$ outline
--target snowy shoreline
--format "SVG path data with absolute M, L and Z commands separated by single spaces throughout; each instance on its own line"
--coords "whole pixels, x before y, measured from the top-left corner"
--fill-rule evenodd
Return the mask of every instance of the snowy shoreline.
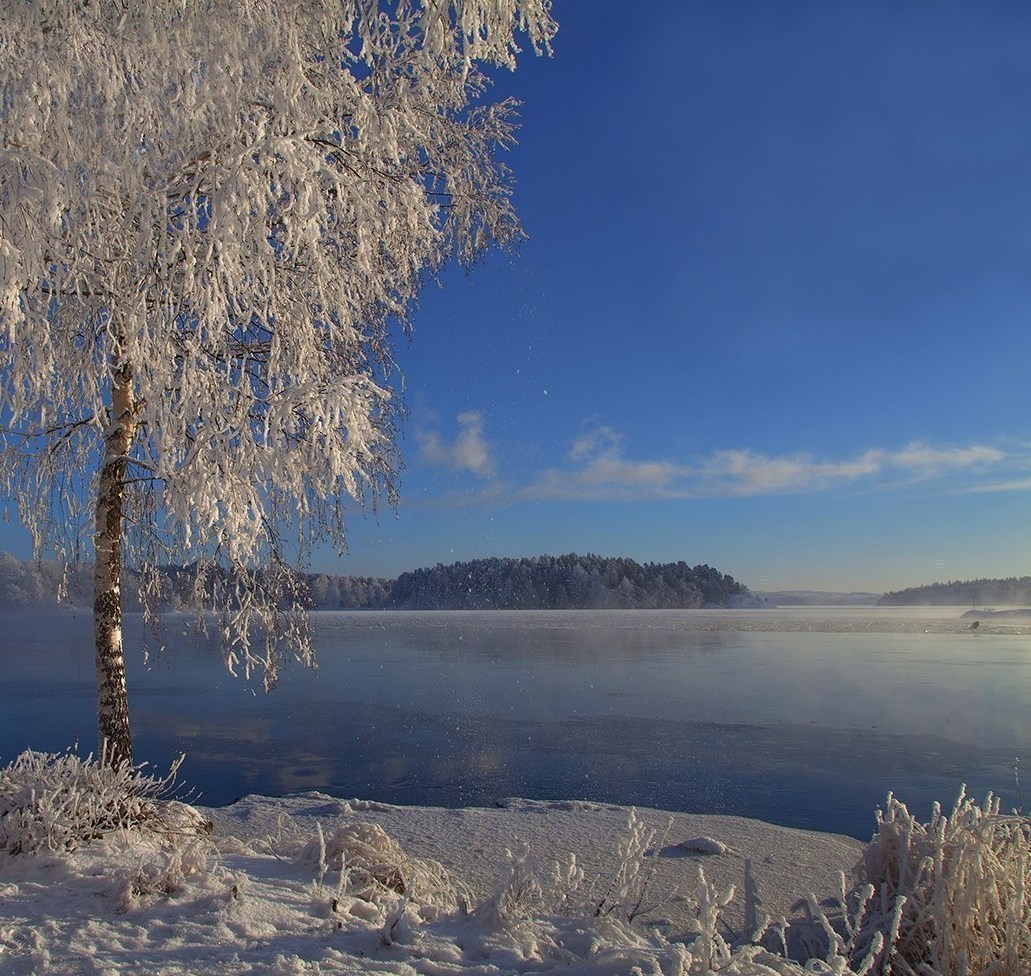
M 640 830 L 669 831 L 654 857 L 655 873 L 648 895 L 660 905 L 628 927 L 615 919 L 505 917 L 483 911 L 514 862 L 506 852 L 531 852 L 533 862 L 567 864 L 572 853 L 585 886 L 595 879 L 592 898 L 617 867 L 628 835 L 629 808 L 582 802 L 508 801 L 503 808 L 399 807 L 309 793 L 278 799 L 250 796 L 224 808 L 197 808 L 215 826 L 210 837 L 189 842 L 173 855 L 156 840 L 118 833 L 72 853 L 6 857 L 0 865 L 0 973 L 15 976 L 31 973 L 166 976 L 203 973 L 464 974 L 552 973 L 605 974 L 674 972 L 696 910 L 697 866 L 715 890 L 736 886 L 736 896 L 720 917 L 736 932 L 744 923 L 742 885 L 746 860 L 751 863 L 762 912 L 778 919 L 812 891 L 821 899 L 837 893 L 839 872 L 848 872 L 861 855 L 862 845 L 852 838 L 789 829 L 740 818 L 637 810 Z M 404 925 L 397 925 L 397 895 L 369 902 L 334 896 L 334 872 L 304 864 L 305 851 L 321 850 L 323 861 L 337 831 L 380 829 L 413 863 L 436 860 L 467 901 L 459 912 L 442 910 L 431 893 L 409 892 Z M 524 892 L 531 915 L 537 899 L 544 913 L 547 893 Z
M 588 877 L 603 877 L 615 858 L 619 842 L 626 837 L 631 807 L 582 801 L 542 801 L 514 798 L 500 801 L 504 806 L 452 808 L 389 805 L 370 801 L 337 799 L 316 791 L 278 799 L 250 796 L 223 808 L 198 808 L 214 822 L 216 832 L 252 841 L 275 833 L 283 814 L 314 831 L 317 822 L 329 833 L 335 823 L 362 820 L 378 824 L 412 856 L 434 859 L 470 886 L 477 897 L 488 897 L 496 884 L 506 852 L 528 847 L 539 862 L 550 863 L 575 854 Z M 724 889 L 732 885 L 740 892 L 746 861 L 751 861 L 766 911 L 775 918 L 791 916 L 794 903 L 812 892 L 821 895 L 837 892 L 840 871 L 849 872 L 861 855 L 863 844 L 852 837 L 794 829 L 734 816 L 692 814 L 633 807 L 639 822 L 661 839 L 669 826 L 665 842 L 656 852 L 656 880 L 659 891 L 690 890 L 696 865 L 702 866 L 709 881 Z M 675 898 L 645 922 L 659 924 L 673 937 L 684 932 L 683 902 Z M 712 838 L 726 850 L 704 853 L 677 846 L 698 838 Z M 739 896 L 724 917 L 737 929 L 743 920 Z M 871 810 L 871 835 L 875 823 Z

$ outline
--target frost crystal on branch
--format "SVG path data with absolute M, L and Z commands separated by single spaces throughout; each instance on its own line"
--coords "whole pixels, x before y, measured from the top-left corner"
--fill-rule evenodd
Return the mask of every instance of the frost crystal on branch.
M 269 625 L 278 599 L 282 533 L 300 528 L 301 549 L 320 539 L 343 545 L 343 500 L 393 493 L 394 452 L 389 323 L 403 322 L 424 278 L 452 256 L 471 262 L 487 245 L 508 243 L 520 234 L 510 201 L 510 175 L 495 155 L 513 139 L 513 104 L 486 102 L 482 63 L 513 67 L 520 40 L 543 53 L 555 30 L 547 0 L 342 0 L 156 0 L 103 2 L 0 0 L 0 408 L 4 487 L 39 548 L 51 544 L 67 555 L 92 535 L 104 542 L 101 516 L 118 504 L 126 536 L 107 541 L 133 561 L 191 560 L 231 612 L 230 660 L 276 677 L 273 654 L 254 655 L 246 634 L 255 614 Z

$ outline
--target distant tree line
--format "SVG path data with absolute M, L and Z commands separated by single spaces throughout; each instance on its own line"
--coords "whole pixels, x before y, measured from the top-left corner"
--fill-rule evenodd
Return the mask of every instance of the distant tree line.
M 312 609 L 663 609 L 718 607 L 747 600 L 751 594 L 743 584 L 707 565 L 688 566 L 687 562 L 641 564 L 631 559 L 571 554 L 517 559 L 495 557 L 418 569 L 393 579 L 305 573 L 301 578 L 301 596 Z M 0 606 L 34 606 L 56 603 L 60 592 L 65 602 L 86 607 L 92 602 L 92 570 L 86 563 L 66 567 L 50 561 L 22 561 L 0 552 Z M 196 571 L 191 567 L 163 567 L 156 582 L 160 604 L 167 609 L 185 609 L 196 604 Z M 140 576 L 128 568 L 122 572 L 127 609 L 135 609 Z
M 73 606 L 90 607 L 93 601 L 93 568 L 91 563 L 77 562 L 66 566 L 51 560 L 21 560 L 0 551 L 0 606 L 40 606 L 63 602 Z M 387 606 L 392 580 L 369 577 L 338 576 L 327 574 L 302 574 L 300 581 L 302 599 L 313 608 L 342 609 L 381 608 Z M 197 568 L 193 566 L 164 566 L 159 569 L 156 582 L 156 605 L 168 610 L 189 609 L 197 605 Z M 140 572 L 123 566 L 122 581 L 125 609 L 140 610 L 139 592 L 142 580 Z
M 0 606 L 36 606 L 56 603 L 60 597 L 72 605 L 84 605 L 91 600 L 92 584 L 92 565 L 77 564 L 66 568 L 53 561 L 21 561 L 7 553 L 0 552 Z
M 880 598 L 879 605 L 888 606 L 923 605 L 942 606 L 1031 606 L 1031 576 L 1000 579 L 983 579 L 937 583 L 888 592 Z
M 631 559 L 571 554 L 525 558 L 488 558 L 416 570 L 400 575 L 391 588 L 388 606 L 399 609 L 564 609 L 593 608 L 666 609 L 725 606 L 735 597 L 747 598 L 750 594 L 745 586 L 707 565 L 688 566 L 687 562 L 640 564 Z

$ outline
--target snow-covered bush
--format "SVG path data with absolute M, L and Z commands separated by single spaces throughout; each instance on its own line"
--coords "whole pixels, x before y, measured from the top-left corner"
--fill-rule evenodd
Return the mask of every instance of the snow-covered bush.
M 328 839 L 320 824 L 315 836 L 306 841 L 283 844 L 295 865 L 315 873 L 320 888 L 335 877 L 333 904 L 337 912 L 346 899 L 350 914 L 368 914 L 354 900 L 382 907 L 402 899 L 406 906 L 410 904 L 422 920 L 430 920 L 441 914 L 465 913 L 472 896 L 465 886 L 453 879 L 443 866 L 430 859 L 412 857 L 377 824 L 368 822 L 343 823 Z
M 885 811 L 878 811 L 877 832 L 865 850 L 860 869 L 865 905 L 856 951 L 867 952 L 874 937 L 884 937 L 873 973 L 895 976 L 1027 976 L 1031 971 L 1031 817 L 1001 814 L 999 800 L 990 796 L 979 806 L 962 791 L 948 817 L 936 803 L 929 823 L 920 823 L 899 800 L 889 795 Z
M 172 837 L 210 832 L 210 825 L 192 807 L 169 798 L 175 787 L 175 778 L 182 756 L 163 778 L 146 774 L 144 766 L 111 766 L 87 756 L 84 760 L 72 753 L 47 753 L 26 751 L 0 771 L 0 850 L 14 854 L 44 849 L 52 851 L 72 850 L 118 829 L 136 829 Z
M 651 834 L 632 815 L 627 835 L 617 850 L 620 860 L 608 878 L 587 885 L 574 857 L 546 869 L 527 849 L 507 854 L 498 888 L 470 916 L 482 929 L 466 934 L 470 945 L 477 936 L 482 938 L 485 956 L 508 939 L 512 950 L 536 961 L 553 961 L 596 974 L 648 973 L 652 976 L 821 976 L 868 976 L 873 957 L 867 958 L 852 969 L 843 951 L 848 943 L 838 938 L 824 943 L 818 954 L 802 962 L 760 944 L 733 942 L 724 914 L 734 897 L 734 886 L 724 889 L 709 881 L 699 865 L 685 898 L 693 909 L 683 941 L 672 941 L 660 930 L 639 922 L 649 884 L 653 880 L 654 846 L 639 841 Z M 834 931 L 823 913 L 817 927 Z M 754 938 L 762 940 L 767 931 L 764 925 Z M 673 892 L 657 892 L 658 903 Z
M 648 954 L 655 971 L 680 976 L 854 976 L 1031 976 L 1031 817 L 1001 814 L 999 801 L 990 797 L 980 807 L 962 793 L 948 817 L 936 804 L 929 823 L 918 822 L 901 802 L 890 796 L 885 811 L 877 813 L 877 833 L 864 851 L 855 887 L 847 892 L 843 876 L 837 905 L 829 907 L 809 896 L 806 917 L 793 922 L 795 947 L 789 957 L 783 928 L 756 921 L 755 907 L 746 911 L 746 937 L 733 939 L 723 917 L 733 898 L 733 889 L 719 890 L 698 867 L 694 885 L 686 886 L 694 917 L 683 945 L 667 942 L 661 935 L 630 924 L 651 901 L 661 901 L 665 892 L 648 893 L 653 838 L 631 817 L 613 874 L 600 900 L 583 901 L 583 892 L 599 891 L 598 885 L 567 884 L 562 871 L 545 872 L 528 855 L 512 858 L 488 907 L 515 932 L 545 934 L 534 944 L 551 946 L 551 953 L 579 956 L 575 931 L 553 914 L 557 898 L 564 905 L 558 914 L 595 930 L 599 943 Z M 745 890 L 754 885 L 746 869 Z
M 637 917 L 656 908 L 658 903 L 649 900 L 649 890 L 654 879 L 656 863 L 655 850 L 664 847 L 672 822 L 672 818 L 660 838 L 656 830 L 647 827 L 639 820 L 635 809 L 631 809 L 628 819 L 627 831 L 617 850 L 616 868 L 609 882 L 600 896 L 595 907 L 595 915 L 600 917 L 615 914 L 632 924 Z
M 209 838 L 196 836 L 183 837 L 180 842 L 152 852 L 147 856 L 140 859 L 137 867 L 126 874 L 119 907 L 124 911 L 129 911 L 157 899 L 179 895 L 184 891 L 191 880 L 207 876 L 211 872 L 214 861 L 214 848 Z
M 611 874 L 587 880 L 574 854 L 547 866 L 539 861 L 525 845 L 514 852 L 506 849 L 499 881 L 492 895 L 478 906 L 478 915 L 503 923 L 542 914 L 618 919 L 630 926 L 640 916 L 653 910 L 675 892 L 651 892 L 656 866 L 656 851 L 664 846 L 670 825 L 661 836 L 641 821 L 635 809 L 630 809 L 626 832 L 618 844 Z
M 499 879 L 491 895 L 481 901 L 476 909 L 476 916 L 491 925 L 502 927 L 513 927 L 525 920 L 553 914 L 566 914 L 573 905 L 573 914 L 585 914 L 586 910 L 580 889 L 584 880 L 584 874 L 573 853 L 564 861 L 546 866 L 533 856 L 528 845 L 523 845 L 515 851 L 505 848 Z

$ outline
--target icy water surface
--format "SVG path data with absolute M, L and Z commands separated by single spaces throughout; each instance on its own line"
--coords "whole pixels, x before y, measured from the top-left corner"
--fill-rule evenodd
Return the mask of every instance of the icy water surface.
M 314 673 L 289 665 L 272 696 L 225 675 L 217 645 L 196 636 L 176 617 L 166 623 L 167 656 L 147 671 L 130 650 L 130 699 L 137 757 L 165 766 L 180 749 L 188 754 L 183 775 L 209 805 L 225 804 L 246 793 L 280 794 L 309 789 L 392 802 L 452 806 L 493 803 L 507 796 L 597 800 L 689 811 L 737 814 L 783 824 L 869 837 L 876 806 L 890 789 L 924 815 L 935 798 L 950 804 L 962 782 L 978 795 L 993 789 L 1011 806 L 1019 802 L 1013 769 L 1015 756 L 1031 766 L 1031 639 L 1020 625 L 988 624 L 973 632 L 961 610 L 793 609 L 784 610 L 447 613 L 324 613 L 316 616 L 320 668 Z M 0 613 L 0 763 L 27 748 L 58 750 L 78 740 L 88 751 L 95 738 L 91 620 L 83 613 L 43 614 Z M 139 642 L 139 621 L 129 621 L 127 644 Z

